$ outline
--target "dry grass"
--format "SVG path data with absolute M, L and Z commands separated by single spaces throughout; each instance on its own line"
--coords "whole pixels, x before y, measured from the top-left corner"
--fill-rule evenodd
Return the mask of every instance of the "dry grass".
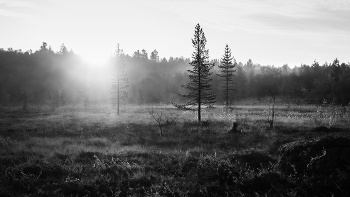
M 145 188 L 144 190 L 128 190 L 129 194 L 154 195 L 158 192 L 164 195 L 169 195 L 176 190 L 179 194 L 204 194 L 194 190 L 197 186 L 189 184 L 189 181 L 198 180 L 193 176 L 200 176 L 202 172 L 195 169 L 194 165 L 200 165 L 200 169 L 207 170 L 209 174 L 202 175 L 215 182 L 215 173 L 211 167 L 222 167 L 224 171 L 241 165 L 232 160 L 228 164 L 227 157 L 244 158 L 253 161 L 255 157 L 258 163 L 268 159 L 276 160 L 279 147 L 286 143 L 298 140 L 314 138 L 330 134 L 313 131 L 316 126 L 330 126 L 324 117 L 317 119 L 321 113 L 318 106 L 289 106 L 283 105 L 276 107 L 276 121 L 274 129 L 270 129 L 266 120 L 267 114 L 267 105 L 237 105 L 231 110 L 220 107 L 203 110 L 203 124 L 199 125 L 196 121 L 196 111 L 178 111 L 171 106 L 157 105 L 153 106 L 127 106 L 124 113 L 117 116 L 114 110 L 106 106 L 93 107 L 88 109 L 69 107 L 62 107 L 53 112 L 45 112 L 22 113 L 16 108 L 2 108 L 0 122 L 0 150 L 2 175 L 8 180 L 12 175 L 6 174 L 9 170 L 14 173 L 26 166 L 40 166 L 41 170 L 45 171 L 46 162 L 56 161 L 62 165 L 63 177 L 57 178 L 61 191 L 60 195 L 67 195 L 71 192 L 77 195 L 98 195 L 98 191 L 108 191 L 102 188 L 90 190 L 83 185 L 99 185 L 98 177 L 103 179 L 102 183 L 110 186 L 116 184 L 123 188 L 131 187 L 136 189 Z M 336 135 L 348 135 L 350 124 L 350 113 L 348 110 L 342 117 L 338 116 L 331 126 L 340 128 Z M 155 110 L 164 110 L 164 135 L 160 136 L 157 124 L 146 111 L 151 107 Z M 39 191 L 22 188 L 22 193 L 12 195 L 35 194 L 39 195 L 41 190 L 50 191 L 50 187 L 43 186 Z M 253 171 L 243 165 L 239 168 L 249 175 L 240 174 L 245 181 L 251 180 Z M 237 121 L 242 133 L 236 134 L 229 133 L 233 123 Z M 16 180 L 21 182 L 34 179 L 39 181 L 40 177 L 27 176 Z M 222 187 L 209 182 L 203 183 L 203 188 L 218 188 Z M 322 115 L 332 117 L 334 109 L 327 108 Z M 63 189 L 65 186 L 82 189 L 76 192 Z M 0 195 L 3 191 L 12 192 L 16 190 L 0 188 Z M 237 183 L 246 194 L 250 193 Z M 112 191 L 123 195 L 125 191 Z M 119 176 L 124 177 L 120 179 L 110 178 Z M 29 158 L 35 158 L 39 160 L 34 162 Z M 115 175 L 116 170 L 123 174 Z M 17 166 L 10 168 L 12 162 Z M 182 171 L 188 168 L 191 170 L 187 172 Z M 12 189 L 12 184 L 5 186 Z M 233 195 L 239 197 L 239 192 Z M 267 194 L 265 190 L 261 195 Z M 5 183 L 0 181 L 0 186 Z
M 118 116 L 107 105 L 89 109 L 66 107 L 59 108 L 53 113 L 48 112 L 24 114 L 14 109 L 4 110 L 0 123 L 1 139 L 1 144 L 16 144 L 16 149 L 29 149 L 45 152 L 70 149 L 89 150 L 95 149 L 104 151 L 110 149 L 120 149 L 124 146 L 140 145 L 144 147 L 154 146 L 160 149 L 191 149 L 197 146 L 201 146 L 207 149 L 212 148 L 236 151 L 240 149 L 251 148 L 264 150 L 269 149 L 262 144 L 272 144 L 276 137 L 276 133 L 282 133 L 290 135 L 297 140 L 306 137 L 311 137 L 305 134 L 317 126 L 327 126 L 330 112 L 321 114 L 327 117 L 319 120 L 323 125 L 316 125 L 316 119 L 320 114 L 318 106 L 276 106 L 276 125 L 274 130 L 270 130 L 266 121 L 267 107 L 263 105 L 248 106 L 239 104 L 230 110 L 219 107 L 212 109 L 204 109 L 202 115 L 204 122 L 209 122 L 206 127 L 198 126 L 196 122 L 196 111 L 179 111 L 170 106 L 159 105 L 157 106 L 127 106 L 124 113 Z M 165 110 L 164 123 L 165 137 L 158 136 L 157 124 L 146 111 L 150 108 Z M 349 111 L 341 118 L 337 117 L 332 126 L 346 128 L 349 124 Z M 231 128 L 233 122 L 238 122 L 240 128 L 244 134 L 236 136 L 226 134 Z

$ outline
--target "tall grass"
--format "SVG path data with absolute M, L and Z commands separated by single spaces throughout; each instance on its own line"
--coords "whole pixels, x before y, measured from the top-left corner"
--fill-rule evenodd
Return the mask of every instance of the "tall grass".
M 296 187 L 303 186 L 272 168 L 278 157 L 278 149 L 281 145 L 294 141 L 319 137 L 327 134 L 314 131 L 315 123 L 313 117 L 321 115 L 316 106 L 277 106 L 275 127 L 271 130 L 266 120 L 266 106 L 237 105 L 231 109 L 220 107 L 203 110 L 203 124 L 196 123 L 196 112 L 177 110 L 168 106 L 156 105 L 153 109 L 164 109 L 163 135 L 159 136 L 159 128 L 147 111 L 150 106 L 127 106 L 124 113 L 118 116 L 111 108 L 104 106 L 87 109 L 70 107 L 58 108 L 53 112 L 25 113 L 9 108 L 1 112 L 0 127 L 0 167 L 1 171 L 0 186 L 0 195 L 7 195 L 21 196 L 25 195 L 42 196 L 48 195 L 59 196 L 108 196 L 119 195 L 154 196 L 158 195 L 171 196 L 275 196 L 279 194 L 286 196 L 297 196 Z M 348 120 L 349 113 L 347 112 L 341 117 L 339 116 L 332 126 L 342 128 L 338 131 L 344 135 L 349 128 Z M 242 132 L 234 134 L 229 132 L 234 121 Z

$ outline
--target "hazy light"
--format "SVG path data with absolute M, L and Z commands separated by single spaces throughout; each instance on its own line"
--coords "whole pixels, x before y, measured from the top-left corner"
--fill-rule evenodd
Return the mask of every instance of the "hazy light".
M 99 67 L 107 63 L 107 62 L 109 58 L 108 53 L 104 53 L 100 52 L 99 53 L 93 52 L 81 52 L 83 53 L 78 53 L 78 54 L 84 61 L 85 62 L 90 66 L 95 67 Z
M 81 39 L 81 42 L 76 43 L 77 47 L 74 50 L 85 62 L 89 64 L 89 66 L 96 67 L 101 67 L 101 66 L 106 64 L 108 60 L 112 57 L 115 48 L 113 45 L 113 43 L 109 43 L 108 40 L 102 40 L 92 39 L 92 37 L 88 35 L 86 36 L 82 35 L 80 39 Z
M 68 49 L 73 49 L 75 53 L 80 54 L 89 62 L 95 65 L 101 61 L 105 61 L 115 50 L 116 44 L 120 43 L 126 54 L 132 55 L 134 51 L 145 49 L 149 53 L 156 48 L 161 57 L 191 57 L 192 49 L 191 41 L 194 26 L 199 22 L 206 34 L 210 58 L 221 58 L 225 44 L 229 44 L 237 61 L 245 62 L 250 58 L 257 64 L 281 66 L 287 62 L 291 67 L 302 63 L 311 64 L 315 59 L 320 62 L 331 61 L 337 58 L 345 62 L 350 61 L 348 53 L 350 44 L 348 19 L 350 15 L 350 0 L 313 0 L 309 1 L 297 0 L 287 0 L 283 1 L 273 0 L 263 1 L 249 0 L 241 1 L 219 0 L 215 1 L 179 0 L 168 1 L 162 0 L 154 0 L 144 1 L 136 0 L 124 1 L 118 0 L 114 1 L 104 0 L 96 1 L 70 0 L 30 1 L 6 1 L 0 0 L 0 23 L 5 31 L 0 32 L 1 47 L 26 50 L 30 49 L 37 50 L 42 42 L 47 42 L 56 52 L 64 42 Z

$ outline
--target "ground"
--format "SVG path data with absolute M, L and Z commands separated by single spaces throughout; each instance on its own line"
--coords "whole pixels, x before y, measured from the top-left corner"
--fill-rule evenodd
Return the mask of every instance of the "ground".
M 117 115 L 114 109 L 108 106 L 91 106 L 86 109 L 76 106 L 63 106 L 54 111 L 44 110 L 38 111 L 33 106 L 28 113 L 23 113 L 20 107 L 1 107 L 0 115 L 0 196 L 165 196 L 305 196 L 319 194 L 315 183 L 301 181 L 294 176 L 285 174 L 276 167 L 280 156 L 279 148 L 286 143 L 297 141 L 304 141 L 331 136 L 349 138 L 350 114 L 349 107 L 304 105 L 276 105 L 276 116 L 274 128 L 270 128 L 267 119 L 269 112 L 269 106 L 257 104 L 253 105 L 239 104 L 227 110 L 221 106 L 203 110 L 202 124 L 196 123 L 196 111 L 181 111 L 172 106 L 163 105 L 149 106 L 127 106 L 123 108 L 121 115 Z M 323 195 L 328 196 L 335 194 L 347 195 L 347 189 L 336 188 Z M 233 123 L 237 121 L 239 133 L 230 133 Z

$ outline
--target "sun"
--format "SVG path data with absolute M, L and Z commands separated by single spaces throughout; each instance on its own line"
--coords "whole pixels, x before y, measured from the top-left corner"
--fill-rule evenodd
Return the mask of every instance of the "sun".
M 81 58 L 86 64 L 88 66 L 93 68 L 96 67 L 100 67 L 106 64 L 110 60 L 115 49 L 114 49 L 112 45 L 108 39 L 102 40 L 100 40 L 100 42 L 95 41 L 98 39 L 88 38 L 87 36 L 84 40 L 82 36 L 82 40 L 80 40 L 76 42 L 75 51 Z M 91 40 L 87 43 L 86 40 Z
M 82 52 L 79 54 L 80 56 L 83 60 L 85 62 L 91 67 L 99 67 L 106 64 L 109 58 L 110 58 L 110 54 L 106 53 L 107 52 L 95 51 L 84 51 L 86 52 Z
M 101 91 L 101 89 L 107 88 L 107 90 L 110 86 L 110 83 L 113 76 L 113 72 L 111 65 L 111 56 L 108 52 L 100 50 L 93 50 L 89 51 L 82 51 L 79 53 L 77 53 L 80 57 L 83 63 L 84 67 L 82 71 L 84 72 L 83 74 L 86 80 L 86 82 L 89 86 L 89 88 L 95 92 L 97 92 Z

